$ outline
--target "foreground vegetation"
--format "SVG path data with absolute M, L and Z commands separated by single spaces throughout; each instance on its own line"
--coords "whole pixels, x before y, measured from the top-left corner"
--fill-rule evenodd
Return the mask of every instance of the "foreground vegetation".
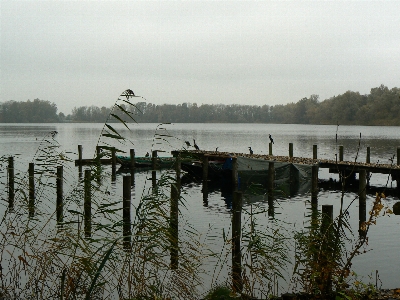
M 331 220 L 310 206 L 309 225 L 303 230 L 289 231 L 278 219 L 272 219 L 264 226 L 257 220 L 267 212 L 254 204 L 243 208 L 244 219 L 241 237 L 242 241 L 243 283 L 241 288 L 229 278 L 216 277 L 229 262 L 233 243 L 227 228 L 221 233 L 209 232 L 210 237 L 204 238 L 192 225 L 182 212 L 186 209 L 184 195 L 179 195 L 179 245 L 171 225 L 174 221 L 171 211 L 171 192 L 178 184 L 173 170 L 164 172 L 155 185 L 143 191 L 139 204 L 135 208 L 128 232 L 122 214 L 121 196 L 108 183 L 111 176 L 99 163 L 88 168 L 89 177 L 74 179 L 76 171 L 67 152 L 63 152 L 56 140 L 56 132 L 51 132 L 43 140 L 34 158 L 36 165 L 35 175 L 36 203 L 32 215 L 27 184 L 30 177 L 24 172 L 16 173 L 15 201 L 7 203 L 8 190 L 6 176 L 2 176 L 0 238 L 0 296 L 12 299 L 216 299 L 222 295 L 227 299 L 250 299 L 254 297 L 266 299 L 277 295 L 276 279 L 285 280 L 284 270 L 290 268 L 289 248 L 295 246 L 294 264 L 291 279 L 295 291 L 303 291 L 312 298 L 359 299 L 367 293 L 374 293 L 374 287 L 367 284 L 361 286 L 351 271 L 352 258 L 361 253 L 366 245 L 369 227 L 375 224 L 379 215 L 384 212 L 389 212 L 383 203 L 384 194 L 377 194 L 369 218 L 362 225 L 361 234 L 354 234 L 349 225 L 348 209 L 356 200 L 345 206 L 343 191 L 340 201 L 340 215 Z M 116 102 L 107 120 L 115 119 L 130 129 L 130 122 L 135 122 L 135 114 L 125 107 L 134 107 L 132 101 L 135 96 L 131 90 L 126 90 Z M 105 150 L 97 155 L 96 159 L 111 156 L 111 151 L 123 143 L 130 143 L 107 121 L 97 143 Z M 55 171 L 58 166 L 64 166 L 64 177 L 68 190 L 64 196 L 64 217 L 56 221 L 54 191 Z M 223 240 L 223 249 L 218 253 L 213 252 L 204 241 L 216 241 L 215 236 Z M 90 228 L 85 218 L 86 210 L 83 199 L 90 197 L 92 205 Z M 214 275 L 205 272 L 203 262 L 210 257 L 216 262 Z M 172 253 L 179 254 L 179 265 L 172 265 Z M 7 169 L 7 157 L 1 157 L 1 170 Z M 204 277 L 213 277 L 211 286 L 205 286 Z M 173 137 L 161 134 L 154 139 L 164 140 Z M 252 186 L 250 193 L 261 193 L 257 186 Z M 85 187 L 90 186 L 91 193 L 85 192 Z M 347 178 L 342 177 L 343 186 Z
M 359 92 L 348 91 L 320 102 L 319 95 L 312 95 L 308 98 L 304 98 L 295 103 L 271 106 L 267 104 L 261 106 L 253 105 L 237 105 L 210 104 L 185 103 L 177 105 L 167 104 L 158 105 L 145 102 L 137 102 L 134 107 L 129 105 L 124 108 L 133 113 L 137 122 L 156 123 L 168 122 L 177 123 L 265 123 L 288 124 L 326 124 L 359 125 L 385 125 L 400 126 L 400 88 L 395 87 L 391 89 L 383 85 L 371 89 L 370 93 L 362 96 Z M 9 101 L 2 104 L 0 114 L 0 122 L 9 123 L 54 122 L 98 122 L 103 123 L 107 118 L 110 108 L 105 107 L 89 106 L 75 107 L 71 113 L 67 115 L 61 112 L 58 115 L 56 105 L 47 101 L 36 99 L 32 101 L 20 102 Z

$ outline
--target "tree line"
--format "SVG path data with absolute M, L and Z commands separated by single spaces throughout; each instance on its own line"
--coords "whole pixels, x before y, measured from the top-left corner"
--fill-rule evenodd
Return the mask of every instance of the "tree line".
M 140 123 L 164 123 L 168 122 L 177 123 L 266 123 L 289 124 L 331 124 L 354 125 L 385 125 L 400 126 L 400 88 L 395 87 L 391 89 L 382 85 L 371 89 L 370 94 L 362 95 L 358 92 L 348 91 L 320 102 L 318 95 L 312 95 L 308 98 L 304 98 L 295 103 L 271 106 L 266 104 L 261 106 L 256 105 L 220 104 L 207 104 L 197 105 L 197 103 L 167 104 L 158 105 L 145 102 L 138 102 L 131 106 L 121 105 L 126 111 L 130 112 L 135 120 Z M 36 99 L 32 101 L 21 102 L 11 101 L 3 103 L 0 110 L 0 122 L 99 122 L 104 123 L 109 115 L 111 107 L 83 106 L 74 108 L 70 115 L 57 114 L 57 106 L 52 102 Z M 124 119 L 124 114 L 119 111 L 118 115 Z

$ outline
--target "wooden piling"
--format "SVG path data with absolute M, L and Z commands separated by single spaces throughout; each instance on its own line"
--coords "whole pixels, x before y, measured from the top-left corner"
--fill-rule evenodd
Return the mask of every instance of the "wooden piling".
M 15 187 L 14 168 L 14 157 L 9 157 L 8 160 L 8 187 L 9 209 L 13 209 L 14 205 L 15 194 L 15 190 L 14 185 Z
M 112 181 L 115 181 L 116 179 L 116 149 L 113 147 L 111 151 L 112 170 Z
M 322 213 L 321 228 L 321 232 L 324 238 L 323 237 L 321 248 L 321 255 L 319 259 L 319 267 L 321 271 L 320 278 L 324 278 L 321 285 L 322 293 L 326 295 L 331 291 L 332 282 L 331 277 L 332 279 L 332 269 L 324 267 L 329 263 L 330 258 L 330 254 L 332 254 L 332 244 L 334 237 L 334 230 L 332 225 L 333 219 L 333 205 L 322 205 Z
M 242 200 L 242 192 L 238 191 L 235 191 L 233 196 L 232 211 L 232 286 L 234 292 L 241 292 L 243 288 L 241 258 L 241 222 Z
M 28 170 L 29 176 L 29 201 L 28 205 L 29 217 L 33 217 L 34 215 L 35 195 L 35 191 L 34 172 L 34 163 L 29 163 L 29 172 Z
M 274 162 L 269 162 L 268 173 L 267 193 L 268 197 L 268 214 L 270 217 L 274 217 L 274 183 L 275 175 Z
M 344 147 L 345 146 L 341 145 L 339 147 L 339 161 L 343 161 L 344 157 Z
M 273 153 L 272 148 L 273 150 L 272 142 L 270 142 L 269 145 L 269 155 L 271 155 L 272 157 Z
M 78 145 L 78 157 L 79 165 L 82 165 L 82 145 Z
M 208 163 L 209 158 L 206 154 L 205 156 L 204 154 L 202 163 L 203 177 L 203 181 L 207 181 L 208 179 L 208 173 L 209 161 Z
M 318 185 L 318 175 L 319 169 L 318 165 L 313 165 L 312 168 L 312 172 L 311 177 L 312 181 L 311 186 L 311 214 L 312 224 L 314 225 L 318 224 L 318 190 L 319 192 Z
M 366 163 L 370 163 L 370 147 L 367 147 Z M 367 186 L 369 186 L 370 182 L 370 174 L 371 173 L 367 172 Z
M 181 182 L 181 157 L 179 153 L 178 155 L 175 159 L 175 165 L 176 179 L 176 183 L 178 190 L 180 196 Z
M 179 199 L 179 192 L 177 184 L 171 184 L 170 210 L 170 265 L 171 269 L 178 269 L 178 247 L 179 247 L 178 243 L 179 239 L 178 232 L 178 223 L 179 211 L 178 207 Z
M 134 169 L 135 167 L 135 151 L 134 149 L 130 149 L 130 165 L 131 169 Z
M 57 223 L 60 224 L 63 222 L 63 166 L 58 166 L 57 169 L 56 181 L 56 185 L 57 193 L 56 191 L 57 196 L 56 203 L 56 213 Z
M 293 158 L 293 143 L 289 143 L 289 157 L 292 158 Z
M 238 168 L 237 157 L 232 157 L 232 175 L 233 191 L 237 191 L 238 189 Z
M 317 145 L 313 145 L 313 159 L 317 159 L 317 155 L 318 147 Z
M 154 190 L 156 188 L 157 180 L 156 176 L 157 162 L 157 150 L 153 150 L 152 153 L 152 186 Z
M 96 146 L 96 155 L 99 160 L 100 160 L 101 148 L 101 146 Z
M 84 227 L 85 237 L 91 237 L 91 170 L 85 170 L 84 181 Z
M 366 179 L 366 170 L 360 170 L 359 173 L 359 231 L 360 235 L 366 234 L 365 233 L 365 231 L 360 229 L 364 228 L 363 227 L 363 225 L 366 220 L 366 188 L 367 184 Z
M 123 176 L 123 232 L 124 248 L 126 249 L 130 249 L 131 237 L 131 177 L 129 176 Z

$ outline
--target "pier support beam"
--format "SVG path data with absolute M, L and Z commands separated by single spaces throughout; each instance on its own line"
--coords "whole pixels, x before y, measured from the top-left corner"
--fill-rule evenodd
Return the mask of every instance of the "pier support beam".
M 273 153 L 272 148 L 273 150 L 272 142 L 270 142 L 269 145 L 269 155 L 271 155 L 272 157 Z
M 178 230 L 179 226 L 178 223 L 179 211 L 178 207 L 179 203 L 179 195 L 180 193 L 177 184 L 171 184 L 170 212 L 170 222 L 169 226 L 170 230 L 170 265 L 171 269 L 178 269 L 178 257 L 179 243 L 178 245 L 179 237 Z
M 85 170 L 84 181 L 84 229 L 86 239 L 91 237 L 91 184 L 91 170 Z
M 29 163 L 29 172 L 28 170 L 29 176 L 29 201 L 28 205 L 29 217 L 33 217 L 34 216 L 35 198 L 35 191 L 34 172 L 34 163 Z
M 242 200 L 242 192 L 235 191 L 233 196 L 232 211 L 232 285 L 233 291 L 239 293 L 242 291 L 243 287 L 241 259 L 241 222 Z
M 238 189 L 238 183 L 239 185 L 238 178 L 238 170 L 237 159 L 238 158 L 234 157 L 232 159 L 232 177 L 233 191 L 237 191 Z
M 293 143 L 289 143 L 289 157 L 292 158 L 293 158 Z
M 267 193 L 268 197 L 268 216 L 273 218 L 274 216 L 274 185 L 275 175 L 274 162 L 269 162 L 268 173 Z
M 63 222 L 63 166 L 59 166 L 57 167 L 56 186 L 57 190 L 56 209 L 56 213 L 57 223 L 60 224 Z
M 152 184 L 153 190 L 156 186 L 157 182 L 156 176 L 157 164 L 157 150 L 153 150 L 152 153 Z
M 360 235 L 364 235 L 366 231 L 361 230 L 363 224 L 366 220 L 366 189 L 367 185 L 366 178 L 366 170 L 360 170 L 359 173 L 359 231 Z
M 131 177 L 129 176 L 123 176 L 123 231 L 123 245 L 125 250 L 130 250 L 131 246 Z
M 9 157 L 8 160 L 8 195 L 9 209 L 11 209 L 11 211 L 14 207 L 15 189 L 14 184 L 15 186 L 14 169 L 14 157 Z
M 313 145 L 313 159 L 316 160 L 317 159 L 317 155 L 318 147 L 317 145 Z

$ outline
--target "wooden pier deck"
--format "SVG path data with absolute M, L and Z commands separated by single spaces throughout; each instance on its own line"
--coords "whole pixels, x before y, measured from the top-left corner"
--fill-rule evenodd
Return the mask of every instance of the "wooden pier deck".
M 202 160 L 204 156 L 208 156 L 211 159 L 221 159 L 231 157 L 244 157 L 264 160 L 270 162 L 277 162 L 310 165 L 316 165 L 320 168 L 328 168 L 330 173 L 347 172 L 359 173 L 360 170 L 364 170 L 367 172 L 372 173 L 391 174 L 393 179 L 400 180 L 400 165 L 396 164 L 389 164 L 369 163 L 354 161 L 340 161 L 324 159 L 318 159 L 298 157 L 283 156 L 252 154 L 244 153 L 224 152 L 206 151 L 186 150 L 184 151 L 173 151 L 171 152 L 173 156 L 181 155 L 181 157 L 193 157 Z

